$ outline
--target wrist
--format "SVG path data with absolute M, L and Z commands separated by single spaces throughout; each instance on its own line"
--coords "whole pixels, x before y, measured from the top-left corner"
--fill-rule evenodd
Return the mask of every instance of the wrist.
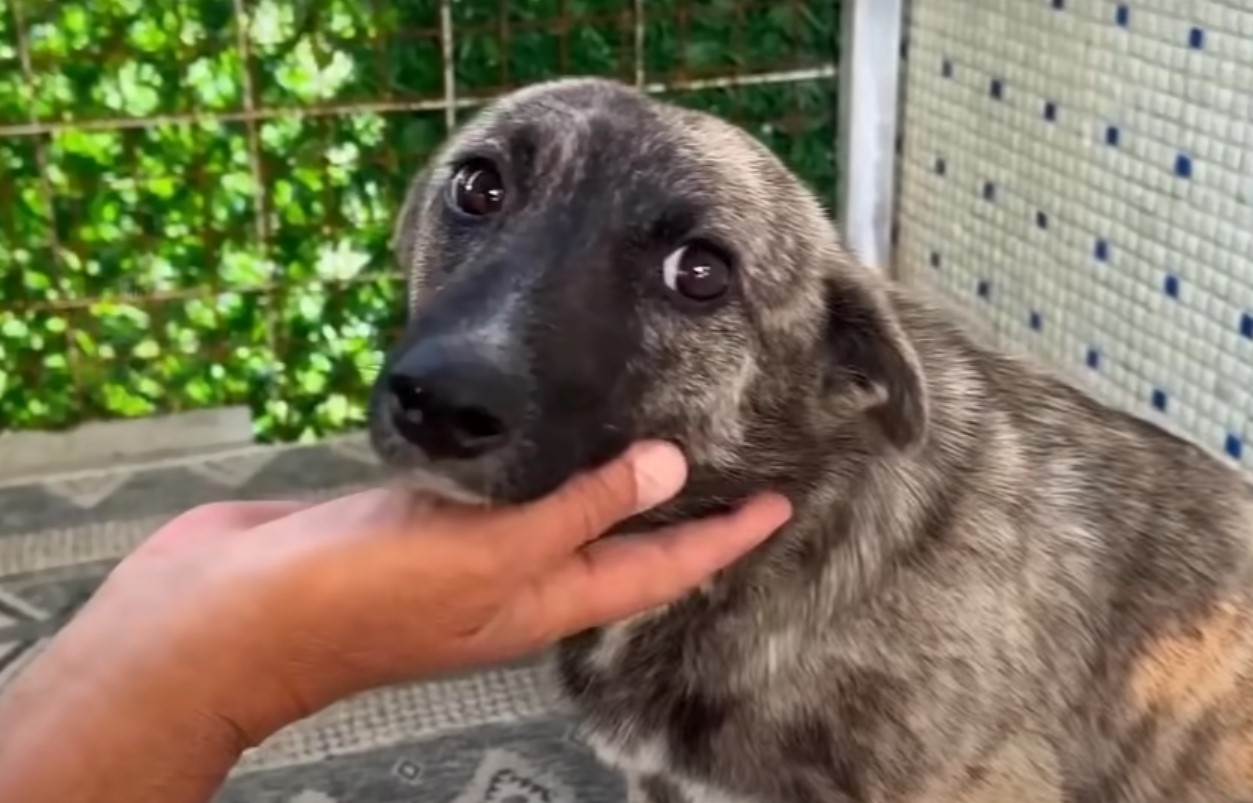
M 109 698 L 111 707 L 141 712 L 159 726 L 186 729 L 192 733 L 231 745 L 236 754 L 259 743 L 299 716 L 262 658 L 263 645 L 233 647 L 233 640 L 216 627 L 189 628 L 179 624 L 121 636 L 106 632 L 97 638 L 102 628 L 92 627 L 85 617 L 64 629 L 46 653 L 52 670 L 61 674 L 63 684 L 79 687 L 92 699 Z
M 206 800 L 222 784 L 243 750 L 239 739 L 228 723 L 189 704 L 173 702 L 159 689 L 96 674 L 81 663 L 76 676 L 54 654 L 37 658 L 0 699 L 0 732 L 7 734 L 0 749 L 0 800 L 21 800 L 27 803 L 59 803 L 65 801 L 163 800 L 172 802 Z
M 263 708 L 254 705 L 247 683 L 232 683 L 212 666 L 187 661 L 193 656 L 135 654 L 136 641 L 96 639 L 93 627 L 76 628 L 74 621 L 0 694 L 0 732 L 10 735 L 0 744 L 0 800 L 46 801 L 123 799 L 128 788 L 145 790 L 135 799 L 204 800 L 221 784 L 244 750 L 282 725 L 276 717 L 265 717 Z

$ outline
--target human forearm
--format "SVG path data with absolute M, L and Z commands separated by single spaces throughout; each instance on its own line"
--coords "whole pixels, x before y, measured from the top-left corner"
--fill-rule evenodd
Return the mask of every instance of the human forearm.
M 28 668 L 0 698 L 0 801 L 31 803 L 198 803 L 211 799 L 245 746 L 230 722 L 211 713 L 212 709 L 172 687 L 177 678 L 132 678 L 84 655 L 78 661 L 62 643 L 57 645 Z

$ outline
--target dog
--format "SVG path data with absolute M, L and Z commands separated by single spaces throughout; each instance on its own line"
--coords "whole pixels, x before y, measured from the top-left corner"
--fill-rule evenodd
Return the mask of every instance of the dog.
M 488 106 L 455 133 L 412 183 L 396 223 L 392 246 L 409 283 L 409 323 L 387 356 L 370 400 L 370 433 L 379 457 L 419 488 L 469 504 L 532 500 L 644 437 L 671 440 L 689 456 L 691 478 L 678 498 L 628 524 L 651 527 L 727 510 L 758 490 L 774 489 L 792 500 L 794 518 L 766 543 L 679 602 L 567 640 L 558 648 L 558 676 L 599 755 L 626 774 L 632 798 L 653 803 L 809 803 L 957 801 L 961 803 L 1215 803 L 1253 800 L 1253 491 L 1242 475 L 1181 438 L 1096 400 L 1039 366 L 984 347 L 957 314 L 857 263 L 814 194 L 756 139 L 727 121 L 663 102 L 610 79 L 568 78 L 516 90 Z

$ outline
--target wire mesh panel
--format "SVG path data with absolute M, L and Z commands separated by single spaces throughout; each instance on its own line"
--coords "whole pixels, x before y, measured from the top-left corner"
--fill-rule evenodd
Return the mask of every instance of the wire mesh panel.
M 240 403 L 251 405 L 262 439 L 312 437 L 359 424 L 382 344 L 402 321 L 401 285 L 386 249 L 392 219 L 410 177 L 455 126 L 495 95 L 527 83 L 570 74 L 612 76 L 673 100 L 729 117 L 762 138 L 831 202 L 835 189 L 835 83 L 837 3 L 801 1 L 684 3 L 677 0 L 404 0 L 164 0 L 0 0 L 0 429 L 53 428 L 98 419 Z

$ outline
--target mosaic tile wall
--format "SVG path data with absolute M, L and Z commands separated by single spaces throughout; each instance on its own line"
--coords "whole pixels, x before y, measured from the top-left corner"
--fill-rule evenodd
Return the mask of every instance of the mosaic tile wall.
M 1192 439 L 1222 458 L 1253 468 L 1253 0 L 913 0 L 904 55 L 906 77 L 896 266 L 905 279 L 930 287 L 982 323 L 997 345 L 1043 358 L 1096 396 Z

